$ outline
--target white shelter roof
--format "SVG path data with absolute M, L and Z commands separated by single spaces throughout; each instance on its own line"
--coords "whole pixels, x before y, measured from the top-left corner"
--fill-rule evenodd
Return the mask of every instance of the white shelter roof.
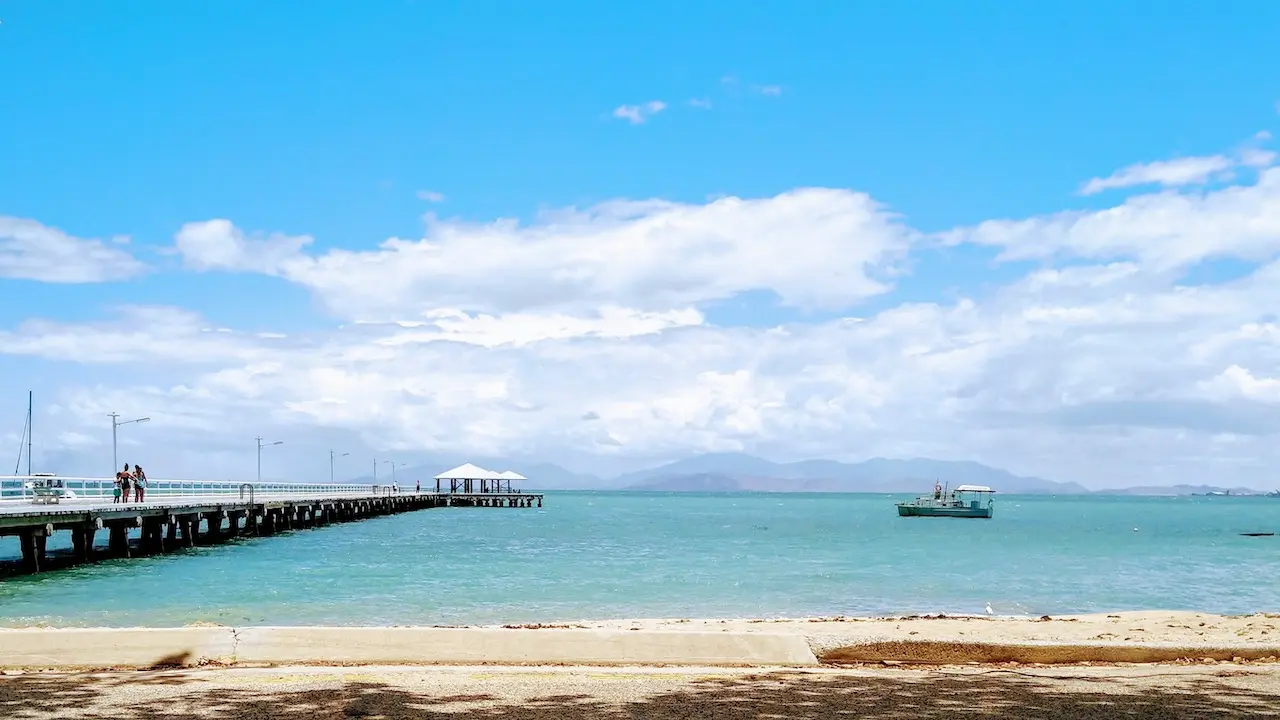
M 528 478 L 518 473 L 508 470 L 498 474 L 499 479 L 516 480 L 527 480 Z
M 437 475 L 432 479 L 440 479 L 444 480 L 455 479 L 496 479 L 499 475 L 490 471 L 470 463 L 466 463 L 457 467 Z
M 989 493 L 996 492 L 987 486 L 975 485 L 961 485 L 955 488 L 955 492 L 966 492 Z

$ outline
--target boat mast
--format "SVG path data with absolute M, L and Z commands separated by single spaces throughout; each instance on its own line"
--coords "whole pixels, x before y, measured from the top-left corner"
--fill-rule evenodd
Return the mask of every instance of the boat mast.
M 29 398 L 27 424 L 27 439 L 28 443 L 27 454 L 27 475 L 30 476 L 32 468 L 32 455 L 33 415 L 32 411 L 33 405 L 33 391 L 29 390 Z

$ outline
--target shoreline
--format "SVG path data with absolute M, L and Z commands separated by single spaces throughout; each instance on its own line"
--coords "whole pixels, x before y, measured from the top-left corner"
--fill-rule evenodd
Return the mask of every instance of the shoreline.
M 414 665 L 806 667 L 878 663 L 890 665 L 1144 663 L 1183 661 L 1273 661 L 1280 657 L 1280 614 L 1225 616 L 1191 612 L 1143 611 L 1036 618 L 969 616 L 913 616 L 890 618 L 650 619 L 514 624 L 495 626 L 282 627 L 225 627 L 202 622 L 179 628 L 0 628 L 0 667 L 7 670 L 60 669 L 86 670 L 202 666 L 365 665 L 392 664 Z

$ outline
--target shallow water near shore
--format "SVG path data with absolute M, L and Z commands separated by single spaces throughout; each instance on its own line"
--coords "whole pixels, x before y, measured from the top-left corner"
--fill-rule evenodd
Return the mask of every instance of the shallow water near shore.
M 203 622 L 231 625 L 358 625 L 487 624 L 646 617 L 751 617 L 861 615 L 938 612 L 1013 615 L 1063 614 L 1146 609 L 1182 609 L 1227 614 L 1277 610 L 1280 600 L 1280 537 L 1241 537 L 1241 532 L 1280 531 L 1280 501 L 1267 498 L 1175 498 L 1000 496 L 991 521 L 896 517 L 895 496 L 844 494 L 565 493 L 549 493 L 543 509 L 440 508 L 206 547 L 150 558 L 104 562 L 51 573 L 0 580 L 0 626 L 172 626 Z M 0 556 L 17 555 L 17 540 L 2 538 Z

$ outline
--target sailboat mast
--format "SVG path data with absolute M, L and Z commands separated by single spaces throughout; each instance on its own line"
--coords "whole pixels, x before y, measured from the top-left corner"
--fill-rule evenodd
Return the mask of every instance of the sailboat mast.
M 29 390 L 29 399 L 27 424 L 28 428 L 27 437 L 28 444 L 27 453 L 27 475 L 30 476 L 32 471 L 32 456 L 33 414 L 32 410 L 33 406 L 33 391 Z

